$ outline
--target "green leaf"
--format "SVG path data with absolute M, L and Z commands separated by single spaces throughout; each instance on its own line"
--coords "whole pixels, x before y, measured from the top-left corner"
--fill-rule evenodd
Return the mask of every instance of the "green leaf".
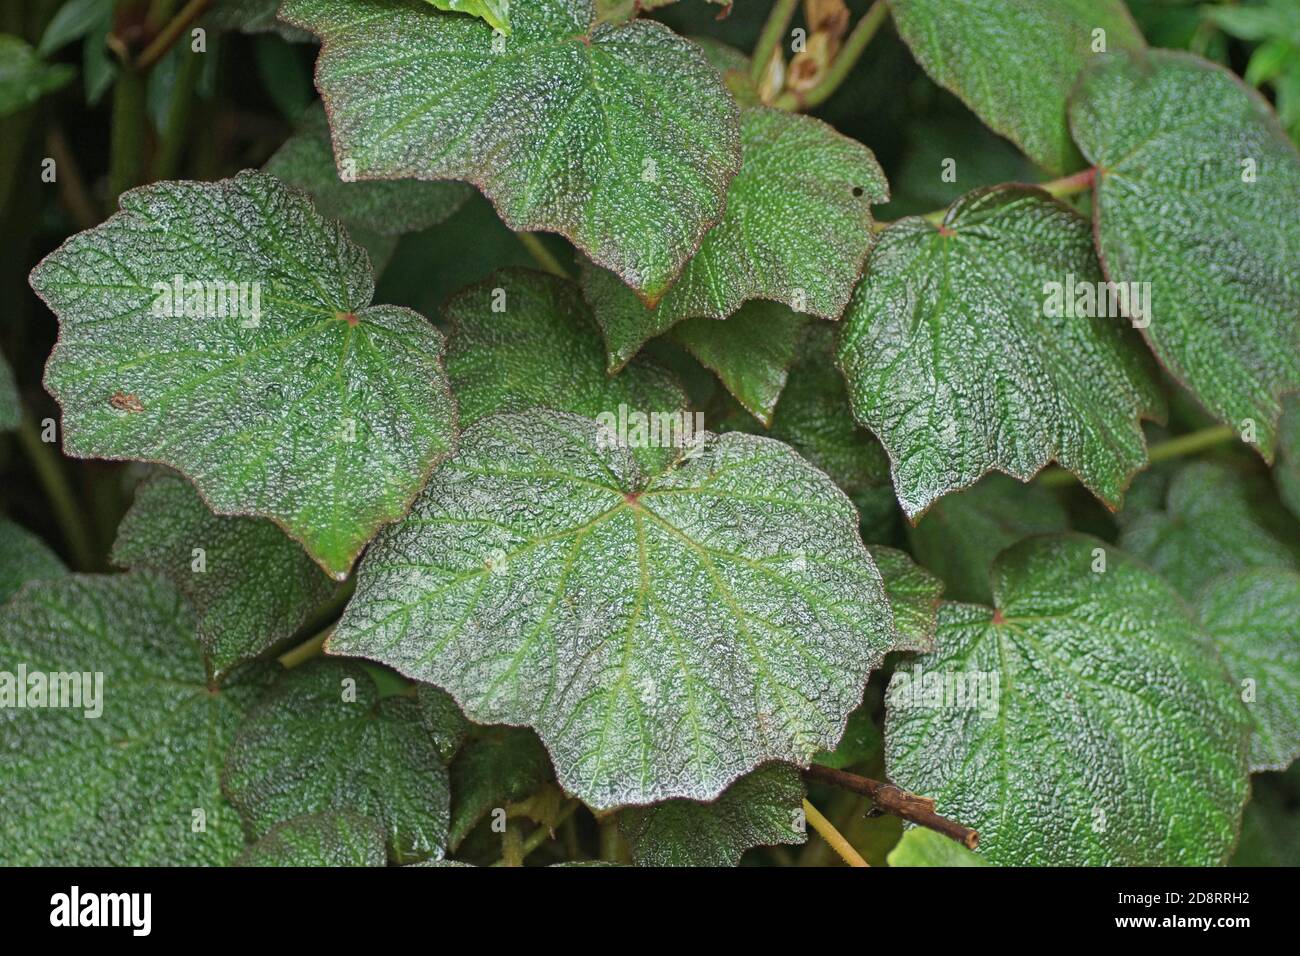
M 896 650 L 931 651 L 935 650 L 935 635 L 937 612 L 944 589 L 943 584 L 939 579 L 915 563 L 906 552 L 879 545 L 869 545 L 868 550 L 884 581 L 886 593 L 893 613 L 897 638 Z
M 895 644 L 882 582 L 857 534 L 854 509 L 831 482 L 779 442 L 738 433 L 705 437 L 697 453 L 669 472 L 648 477 L 625 448 L 605 442 L 601 425 L 572 415 L 537 411 L 487 418 L 466 430 L 459 454 L 436 472 L 407 519 L 380 537 L 359 571 L 358 590 L 330 642 L 331 652 L 373 658 L 449 690 L 474 722 L 532 725 L 547 746 L 562 787 L 596 809 L 671 798 L 713 799 L 731 782 L 769 759 L 800 763 L 837 741 L 871 670 Z
M 351 812 L 328 811 L 301 816 L 277 825 L 236 859 L 233 865 L 256 867 L 378 867 L 386 864 L 384 827 L 372 819 Z
M 614 377 L 606 374 L 598 332 L 576 283 L 526 269 L 507 269 L 457 294 L 444 309 L 450 327 L 446 369 L 460 408 L 461 423 L 466 426 L 494 413 L 522 411 L 542 406 L 595 418 L 603 414 L 618 415 L 622 405 L 632 412 L 684 414 L 688 397 L 670 373 L 651 362 L 634 362 Z M 635 450 L 644 464 L 666 464 L 665 453 L 674 458 L 681 449 L 650 447 Z
M 1097 30 L 1104 31 L 1104 51 L 1145 48 L 1145 41 L 1121 0 L 1019 0 L 1014 4 L 999 0 L 889 0 L 896 28 L 926 72 L 940 85 L 952 91 L 991 128 L 1015 142 L 1033 160 L 1053 172 L 1062 173 L 1078 166 L 1078 152 L 1073 145 L 1067 123 L 1067 99 L 1080 72 L 1096 57 Z
M 1149 358 L 1124 318 L 1053 316 L 1047 283 L 1082 285 L 1102 281 L 1087 222 L 1073 210 L 1036 189 L 1010 186 L 974 191 L 952 205 L 938 228 L 921 218 L 904 219 L 883 233 L 847 314 L 838 352 L 856 418 L 879 438 L 890 456 L 896 497 L 913 520 L 941 496 L 969 485 L 993 469 L 1026 481 L 1053 458 L 1114 509 L 1132 475 L 1146 463 L 1146 444 L 1138 419 L 1164 416 L 1164 401 Z
M 477 824 L 492 810 L 529 797 L 553 778 L 550 761 L 546 751 L 534 733 L 524 728 L 499 727 L 485 729 L 470 741 L 451 766 L 452 804 L 448 848 L 455 851 Z
M 892 867 L 981 867 L 990 865 L 983 858 L 959 843 L 932 830 L 916 827 L 905 831 L 901 840 L 887 856 L 888 865 Z
M 444 763 L 449 764 L 457 753 L 469 732 L 470 726 L 454 700 L 442 690 L 427 684 L 417 684 L 415 695 L 423 723 Z
M 588 266 L 583 273 L 584 291 L 605 334 L 611 369 L 620 367 L 648 340 L 687 318 L 727 319 L 750 299 L 767 299 L 825 319 L 838 319 L 848 302 L 874 240 L 870 207 L 888 199 L 888 186 L 872 152 L 818 120 L 765 107 L 748 107 L 742 111 L 743 166 L 728 190 L 726 216 L 709 233 L 677 283 L 654 309 L 647 308 L 609 272 Z
M 162 578 L 133 574 L 112 576 L 73 575 L 32 584 L 0 609 L 0 658 L 7 673 L 0 681 L 0 700 L 15 691 L 10 681 L 25 666 L 30 693 L 34 674 L 81 674 L 81 707 L 37 708 L 14 708 L 7 698 L 0 730 L 0 862 L 11 865 L 141 866 L 226 864 L 244 848 L 244 838 L 236 815 L 219 790 L 220 760 L 244 713 L 274 671 L 263 664 L 241 670 L 221 687 L 209 686 L 194 637 L 192 614 L 178 593 Z
M 453 440 L 454 406 L 442 368 L 443 336 L 421 316 L 403 308 L 369 305 L 374 283 L 365 254 L 336 223 L 320 218 L 305 196 L 263 173 L 247 172 L 217 183 L 160 183 L 123 194 L 122 211 L 94 229 L 74 236 L 32 270 L 31 285 L 60 319 L 60 338 L 46 368 L 46 386 L 64 408 L 64 448 L 72 456 L 151 460 L 171 465 L 192 479 L 214 512 L 271 518 L 301 543 L 325 570 L 341 580 L 377 527 L 400 516 Z M 178 275 L 186 285 L 179 298 L 171 293 Z
M 1141 564 L 1095 538 L 1071 534 L 1031 538 L 1004 552 L 993 565 L 994 608 L 948 603 L 940 608 L 937 653 L 919 657 L 914 670 L 897 670 L 887 693 L 886 750 L 889 779 L 900 787 L 935 798 L 937 811 L 981 832 L 980 854 L 999 865 L 1212 865 L 1224 862 L 1236 842 L 1241 810 L 1248 794 L 1248 717 L 1227 675 L 1175 591 Z M 1095 572 L 1098 549 L 1105 553 L 1105 571 Z
M 1266 483 L 1222 463 L 1194 462 L 1181 469 L 1169 484 L 1163 510 L 1143 514 L 1124 524 L 1119 545 L 1148 563 L 1188 598 L 1193 600 L 1212 579 L 1229 572 L 1257 567 L 1300 569 L 1300 531 L 1291 516 L 1274 500 Z
M 65 0 L 51 18 L 43 32 L 37 47 L 37 54 L 42 57 L 47 57 L 73 41 L 81 39 L 91 32 L 101 19 L 103 11 L 103 0 Z
M 509 21 L 509 0 L 426 0 L 439 10 L 463 13 L 483 19 L 492 27 L 508 35 L 511 31 Z
M 1251 771 L 1286 769 L 1300 754 L 1300 573 L 1272 568 L 1260 568 L 1228 574 L 1206 585 L 1195 601 L 1203 626 L 1216 643 L 1230 674 L 1238 681 L 1253 721 L 1250 761 Z
M 944 580 L 946 597 L 951 600 L 984 603 L 992 601 L 989 571 L 996 556 L 1006 548 L 1031 535 L 1069 530 L 1069 515 L 1052 492 L 1035 483 L 1024 485 L 1000 474 L 990 474 L 966 490 L 937 501 L 918 524 L 907 533 L 917 561 Z
M 22 411 L 21 401 L 14 376 L 11 368 L 4 357 L 0 354 L 0 431 L 9 431 L 16 430 L 21 423 Z
M 723 210 L 727 185 L 740 165 L 737 106 L 700 50 L 659 24 L 640 20 L 616 27 L 596 24 L 591 0 L 537 0 L 514 7 L 509 39 L 468 17 L 438 12 L 420 0 L 284 0 L 281 17 L 318 35 L 323 44 L 315 78 L 331 117 L 337 159 L 354 161 L 358 178 L 462 179 L 480 186 L 512 229 L 558 231 L 653 302 L 662 296 Z
M 1275 484 L 1279 495 L 1294 516 L 1300 517 L 1300 396 L 1292 396 L 1287 400 L 1279 426 L 1278 456 L 1273 472 Z
M 335 164 L 324 108 L 316 104 L 304 114 L 295 132 L 265 164 L 265 171 L 311 195 L 320 215 L 341 220 L 350 230 L 363 230 L 389 237 L 422 230 L 441 223 L 454 213 L 473 193 L 472 188 L 462 183 L 409 180 L 373 181 L 343 181 Z
M 276 14 L 282 0 L 216 0 L 205 19 L 206 24 L 218 29 L 235 30 L 245 33 L 256 34 L 273 32 L 291 42 L 309 42 L 312 38 L 309 33 L 291 26 L 278 19 Z
M 352 811 L 379 821 L 385 829 L 389 859 L 401 863 L 444 855 L 449 815 L 448 773 L 423 722 L 417 701 L 406 697 L 381 698 L 367 671 L 357 663 L 317 659 L 285 674 L 249 714 L 227 754 L 223 788 L 253 837 L 262 838 L 278 823 L 306 814 L 333 810 Z
M 0 118 L 15 113 L 34 104 L 45 95 L 68 85 L 76 71 L 66 64 L 46 64 L 28 43 L 16 36 L 0 33 Z
M 630 807 L 618 813 L 619 830 L 630 845 L 634 863 L 648 867 L 737 867 L 745 851 L 755 847 L 781 844 L 798 845 L 807 841 L 802 824 L 803 783 L 797 769 L 785 764 L 770 764 L 740 778 L 711 803 L 677 799 L 648 807 Z
M 120 524 L 110 559 L 117 566 L 154 572 L 170 580 L 195 609 L 197 635 L 210 675 L 218 680 L 237 665 L 258 656 L 293 635 L 335 588 L 303 550 L 270 521 L 240 517 L 219 517 L 210 512 L 190 482 L 171 474 L 159 474 L 138 487 L 133 505 Z
M 756 300 L 747 303 L 728 319 L 722 322 L 707 318 L 689 319 L 672 329 L 672 336 L 705 366 L 715 372 L 729 392 L 764 425 L 771 425 L 777 402 L 787 381 L 788 370 L 795 357 L 807 321 L 806 317 L 776 302 Z
M 1080 147 L 1099 170 L 1094 197 L 1098 245 L 1110 280 L 1150 283 L 1153 313 L 1144 334 L 1164 366 L 1216 416 L 1240 429 L 1252 421 L 1259 453 L 1272 461 L 1283 393 L 1300 389 L 1300 246 L 1300 158 L 1265 101 L 1226 70 L 1192 55 L 1156 50 L 1145 56 L 1107 59 L 1083 78 L 1072 105 L 1072 122 Z
M 66 566 L 54 551 L 38 536 L 22 526 L 0 516 L 0 605 L 9 600 L 25 584 L 30 581 L 62 577 L 68 573 Z

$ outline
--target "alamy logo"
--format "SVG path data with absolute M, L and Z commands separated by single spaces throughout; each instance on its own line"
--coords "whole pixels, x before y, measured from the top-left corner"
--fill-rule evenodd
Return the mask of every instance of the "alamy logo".
M 261 308 L 261 282 L 252 281 L 188 279 L 181 275 L 175 275 L 170 283 L 157 280 L 152 287 L 154 298 L 151 310 L 155 318 L 241 318 L 245 327 L 254 328 L 260 326 Z
M 130 927 L 136 937 L 148 936 L 151 931 L 151 893 L 81 893 L 78 886 L 73 885 L 69 893 L 57 893 L 51 897 L 50 925 L 56 927 Z
M 103 672 L 56 672 L 28 671 L 25 664 L 19 664 L 16 672 L 0 671 L 0 709 L 82 709 L 86 718 L 93 719 L 100 717 L 103 711 Z
M 910 670 L 900 669 L 895 672 L 887 691 L 887 706 L 900 709 L 951 710 L 976 710 L 983 719 L 996 718 L 999 708 L 999 673 L 995 671 L 964 670 L 927 671 L 915 664 Z
M 596 420 L 599 426 L 596 442 L 598 449 L 605 450 L 618 447 L 629 448 L 663 447 L 685 449 L 690 453 L 699 449 L 704 437 L 704 417 L 702 412 L 645 412 L 629 409 L 626 404 L 620 404 L 617 413 L 609 411 L 598 414 Z
M 1082 318 L 1129 318 L 1134 328 L 1143 329 L 1149 326 L 1151 319 L 1151 286 L 1149 282 L 1116 283 L 1112 282 L 1077 281 L 1071 272 L 1064 282 L 1048 281 L 1043 284 L 1044 303 L 1043 314 L 1049 317 Z

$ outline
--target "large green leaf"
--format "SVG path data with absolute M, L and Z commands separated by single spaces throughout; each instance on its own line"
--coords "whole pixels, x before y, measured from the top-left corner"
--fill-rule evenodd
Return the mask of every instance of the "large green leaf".
M 240 671 L 221 687 L 208 683 L 194 634 L 192 614 L 178 593 L 162 578 L 136 574 L 121 576 L 74 575 L 32 584 L 0 610 L 0 700 L 5 699 L 0 743 L 0 863 L 16 865 L 137 866 L 225 864 L 245 846 L 238 818 L 219 789 L 220 760 L 247 708 L 270 677 L 271 668 L 262 664 Z M 33 675 L 80 675 L 81 707 L 16 708 L 8 697 L 21 667 L 26 669 L 29 691 Z
M 508 39 L 471 18 L 437 11 L 421 0 L 284 0 L 280 17 L 317 34 L 324 42 L 315 76 L 330 115 L 337 158 L 354 162 L 359 178 L 463 179 L 481 187 L 511 228 L 559 231 L 652 302 L 663 294 L 723 211 L 727 185 L 741 164 L 737 106 L 700 50 L 659 24 L 640 20 L 617 26 L 596 23 L 592 0 L 537 0 L 514 7 Z
M 374 285 L 366 255 L 337 224 L 319 217 L 305 196 L 263 173 L 247 172 L 217 183 L 160 183 L 123 194 L 122 211 L 96 228 L 71 238 L 33 269 L 30 283 L 60 319 L 60 337 L 46 369 L 46 385 L 64 408 L 64 449 L 74 456 L 154 460 L 173 466 L 192 479 L 214 512 L 269 517 L 300 542 L 327 571 L 341 579 L 377 527 L 400 516 L 453 440 L 454 406 L 442 367 L 443 337 L 422 316 L 403 308 L 368 305 Z M 178 278 L 186 284 L 180 298 L 170 292 Z
M 605 413 L 618 416 L 621 405 L 631 412 L 679 415 L 686 411 L 687 396 L 669 372 L 650 362 L 635 362 L 613 377 L 606 373 L 597 329 L 576 284 L 529 270 L 508 268 L 461 292 L 447 304 L 445 312 L 451 326 L 447 357 L 448 374 L 460 408 L 461 425 L 469 425 L 490 414 L 545 407 L 595 418 Z M 674 458 L 680 449 L 650 447 L 636 450 L 643 463 L 662 461 L 665 453 Z
M 16 36 L 0 33 L 0 118 L 35 104 L 42 96 L 66 85 L 75 74 L 75 69 L 65 64 L 46 64 L 27 42 Z M 16 144 L 11 144 L 10 148 L 16 148 Z
M 301 816 L 277 825 L 236 859 L 232 865 L 258 867 L 339 867 L 352 866 L 371 867 L 384 866 L 386 862 L 384 827 L 372 819 L 350 812 L 327 811 Z
M 1178 471 L 1166 491 L 1164 510 L 1144 513 L 1125 523 L 1120 540 L 1121 547 L 1146 561 L 1189 599 L 1194 599 L 1211 580 L 1227 572 L 1260 567 L 1300 569 L 1300 526 L 1272 497 L 1267 483 L 1225 464 L 1195 461 Z
M 213 515 L 187 480 L 171 474 L 158 474 L 137 488 L 135 500 L 119 527 L 110 560 L 119 566 L 153 572 L 169 579 L 195 609 L 197 635 L 210 673 L 216 678 L 292 636 L 319 604 L 330 596 L 335 587 L 300 547 L 269 520 Z
M 303 115 L 295 132 L 265 164 L 263 170 L 311 194 L 318 211 L 325 216 L 339 219 L 349 228 L 391 236 L 422 230 L 441 223 L 454 213 L 474 192 L 467 184 L 452 182 L 424 182 L 417 180 L 345 181 L 336 166 L 324 109 L 316 104 Z
M 707 435 L 695 454 L 663 475 L 647 476 L 625 448 L 605 442 L 601 425 L 575 415 L 539 411 L 486 418 L 465 431 L 460 453 L 436 472 L 407 519 L 382 535 L 359 571 L 358 591 L 328 645 L 331 652 L 373 658 L 448 690 L 476 722 L 531 725 L 549 748 L 561 786 L 597 809 L 673 798 L 713 799 L 731 782 L 769 759 L 800 763 L 837 741 L 870 671 L 896 643 L 881 579 L 856 532 L 856 512 L 829 480 L 779 442 L 744 434 Z
M 928 0 L 889 0 L 897 30 L 933 80 L 955 93 L 993 129 L 1014 141 L 1035 161 L 1057 174 L 1077 165 L 1079 155 L 1072 142 L 1067 121 L 1067 99 L 1078 75 L 1097 54 L 1097 30 L 1104 31 L 1104 50 L 1141 49 L 1146 43 L 1121 0 Z
M 18 524 L 0 516 L 0 604 L 4 603 L 29 581 L 60 577 L 69 573 L 63 562 L 40 537 Z
M 0 354 L 0 431 L 8 431 L 17 429 L 20 425 L 22 412 L 21 402 L 12 370 L 4 357 Z
M 1300 753 L 1300 573 L 1272 568 L 1262 568 L 1229 574 L 1210 583 L 1197 597 L 1197 607 L 1203 627 L 1216 642 L 1231 675 L 1241 684 L 1241 692 L 1254 723 L 1250 758 L 1252 771 L 1285 769 Z
M 355 662 L 316 660 L 283 675 L 265 698 L 252 709 L 227 754 L 223 787 L 253 837 L 262 838 L 278 823 L 309 813 L 338 810 L 355 812 L 381 822 L 385 829 L 389 858 L 398 863 L 440 856 L 445 852 L 449 814 L 449 776 L 415 701 L 407 697 L 381 697 L 366 670 Z
M 901 840 L 888 855 L 887 861 L 890 867 L 980 867 L 989 865 L 987 861 L 958 842 L 931 830 L 918 827 L 905 831 Z
M 875 433 L 889 453 L 897 499 L 913 520 L 944 494 L 964 488 L 992 469 L 1024 481 L 1054 458 L 1111 507 L 1116 507 L 1132 474 L 1146 463 L 1146 446 L 1139 418 L 1164 416 L 1164 402 L 1148 355 L 1124 318 L 1051 316 L 1046 283 L 1090 283 L 1102 280 L 1087 222 L 1070 208 L 1033 188 L 1010 186 L 974 191 L 952 205 L 938 227 L 919 217 L 902 220 L 883 233 L 847 314 L 838 352 L 856 418 Z
M 522 728 L 502 727 L 483 729 L 465 747 L 451 767 L 452 801 L 448 848 L 455 851 L 474 827 L 494 809 L 504 809 L 507 804 L 529 797 L 553 778 L 550 762 L 545 749 L 532 731 Z
M 1024 485 L 996 472 L 985 477 L 970 488 L 937 501 L 908 535 L 916 560 L 944 580 L 946 596 L 951 600 L 987 603 L 992 600 L 989 571 L 995 557 L 1009 546 L 1030 535 L 1069 530 L 1069 515 L 1053 493 L 1036 483 Z
M 1150 282 L 1153 315 L 1143 333 L 1166 368 L 1214 414 L 1238 428 L 1253 427 L 1257 448 L 1267 460 L 1273 457 L 1283 393 L 1300 389 L 1300 216 L 1300 157 L 1265 101 L 1223 68 L 1184 53 L 1152 51 L 1148 55 L 1108 59 L 1086 74 L 1072 103 L 1072 124 L 1080 146 L 1099 170 L 1094 199 L 1098 242 L 1107 274 L 1114 282 Z
M 648 807 L 632 807 L 619 812 L 619 829 L 630 845 L 633 860 L 638 866 L 663 867 L 681 866 L 720 867 L 737 866 L 744 852 L 754 847 L 783 844 L 802 844 L 807 840 L 802 818 L 803 783 L 797 770 L 789 765 L 772 763 L 738 779 L 713 802 L 705 803 L 679 799 Z
M 888 199 L 888 185 L 872 152 L 818 120 L 759 106 L 742 111 L 743 166 L 729 187 L 725 217 L 709 233 L 677 283 L 654 309 L 648 308 L 611 273 L 589 266 L 584 269 L 584 290 L 604 331 L 611 367 L 618 368 L 648 340 L 687 318 L 727 319 L 750 299 L 768 299 L 828 320 L 838 318 L 848 302 L 873 242 L 871 206 Z
M 994 863 L 1016 865 L 1210 865 L 1224 862 L 1235 844 L 1242 806 L 1248 796 L 1248 717 L 1220 663 L 1174 590 L 1138 562 L 1092 538 L 1076 534 L 1035 537 L 1004 551 L 993 567 L 994 608 L 953 603 L 941 606 L 936 652 L 895 673 L 887 695 L 886 750 L 890 781 L 936 800 L 937 811 L 980 831 L 980 853 Z
M 715 372 L 731 394 L 764 425 L 771 425 L 777 402 L 786 384 L 789 368 L 795 358 L 807 321 L 806 317 L 776 302 L 757 300 L 745 304 L 724 323 L 706 318 L 687 319 L 672 330 L 672 336 L 704 365 Z

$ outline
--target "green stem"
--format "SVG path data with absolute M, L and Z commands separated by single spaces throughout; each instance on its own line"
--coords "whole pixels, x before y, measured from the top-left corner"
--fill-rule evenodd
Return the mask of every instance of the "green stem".
M 544 843 L 553 838 L 553 833 L 547 826 L 539 825 L 527 837 L 522 840 L 520 851 L 521 862 Z M 557 830 L 569 821 L 580 804 L 575 800 L 570 800 L 568 804 L 561 810 L 555 819 L 555 826 Z M 504 857 L 491 865 L 497 867 L 509 865 Z
M 175 80 L 165 128 L 155 158 L 153 180 L 165 180 L 174 178 L 177 172 L 185 141 L 185 137 L 193 96 L 202 67 L 204 55 L 189 51 L 184 54 Z
M 293 669 L 320 654 L 326 641 L 333 632 L 337 624 L 332 624 L 305 642 L 293 648 L 278 658 L 279 663 L 286 669 Z
M 518 821 L 507 820 L 502 837 L 502 865 L 506 867 L 523 867 L 524 853 L 523 842 Z
M 110 144 L 109 198 L 109 213 L 116 211 L 119 196 L 125 191 L 139 184 L 142 179 L 144 164 L 144 147 L 147 130 L 146 113 L 146 83 L 144 74 L 123 65 L 115 83 Z
M 774 5 L 763 28 L 752 56 L 751 67 L 751 78 L 755 84 L 761 83 L 769 62 L 786 32 L 800 0 L 777 0 Z
M 1040 188 L 1056 198 L 1060 198 L 1088 190 L 1094 185 L 1096 174 L 1096 167 L 1090 167 L 1077 173 L 1054 180 L 1046 183 L 1040 184 Z
M 828 99 L 839 87 L 851 72 L 872 39 L 889 16 L 889 10 L 885 0 L 876 0 L 850 33 L 828 70 L 818 83 L 802 95 L 789 91 L 783 93 L 775 100 L 774 105 L 784 110 L 805 110 L 816 106 Z
M 624 863 L 624 843 L 620 834 L 616 814 L 611 813 L 599 818 L 599 833 L 600 859 L 612 863 Z
M 1153 464 L 1197 453 L 1238 437 L 1237 431 L 1230 425 L 1216 425 L 1182 435 L 1164 442 L 1153 445 L 1148 452 L 1149 463 Z M 1041 473 L 1037 479 L 1043 487 L 1062 487 L 1071 485 L 1077 480 L 1074 474 L 1062 468 L 1051 468 Z
M 54 510 L 55 517 L 67 543 L 75 568 L 87 571 L 97 567 L 86 526 L 77 509 L 75 496 L 57 456 L 41 438 L 33 419 L 24 414 L 18 431 L 20 441 Z
M 564 267 L 545 245 L 537 234 L 522 231 L 515 234 L 543 270 L 561 278 L 571 278 L 568 272 Z

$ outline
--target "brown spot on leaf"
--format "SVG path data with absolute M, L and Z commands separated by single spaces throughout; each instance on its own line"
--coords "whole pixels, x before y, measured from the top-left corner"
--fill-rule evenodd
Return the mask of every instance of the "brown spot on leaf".
M 344 312 L 336 313 L 336 316 L 339 320 L 347 322 L 349 326 L 354 327 L 358 324 L 359 320 L 358 316 L 353 312 Z
M 109 400 L 111 406 L 117 409 L 131 413 L 140 413 L 145 410 L 143 405 L 134 393 L 127 394 L 119 391 L 113 394 Z

